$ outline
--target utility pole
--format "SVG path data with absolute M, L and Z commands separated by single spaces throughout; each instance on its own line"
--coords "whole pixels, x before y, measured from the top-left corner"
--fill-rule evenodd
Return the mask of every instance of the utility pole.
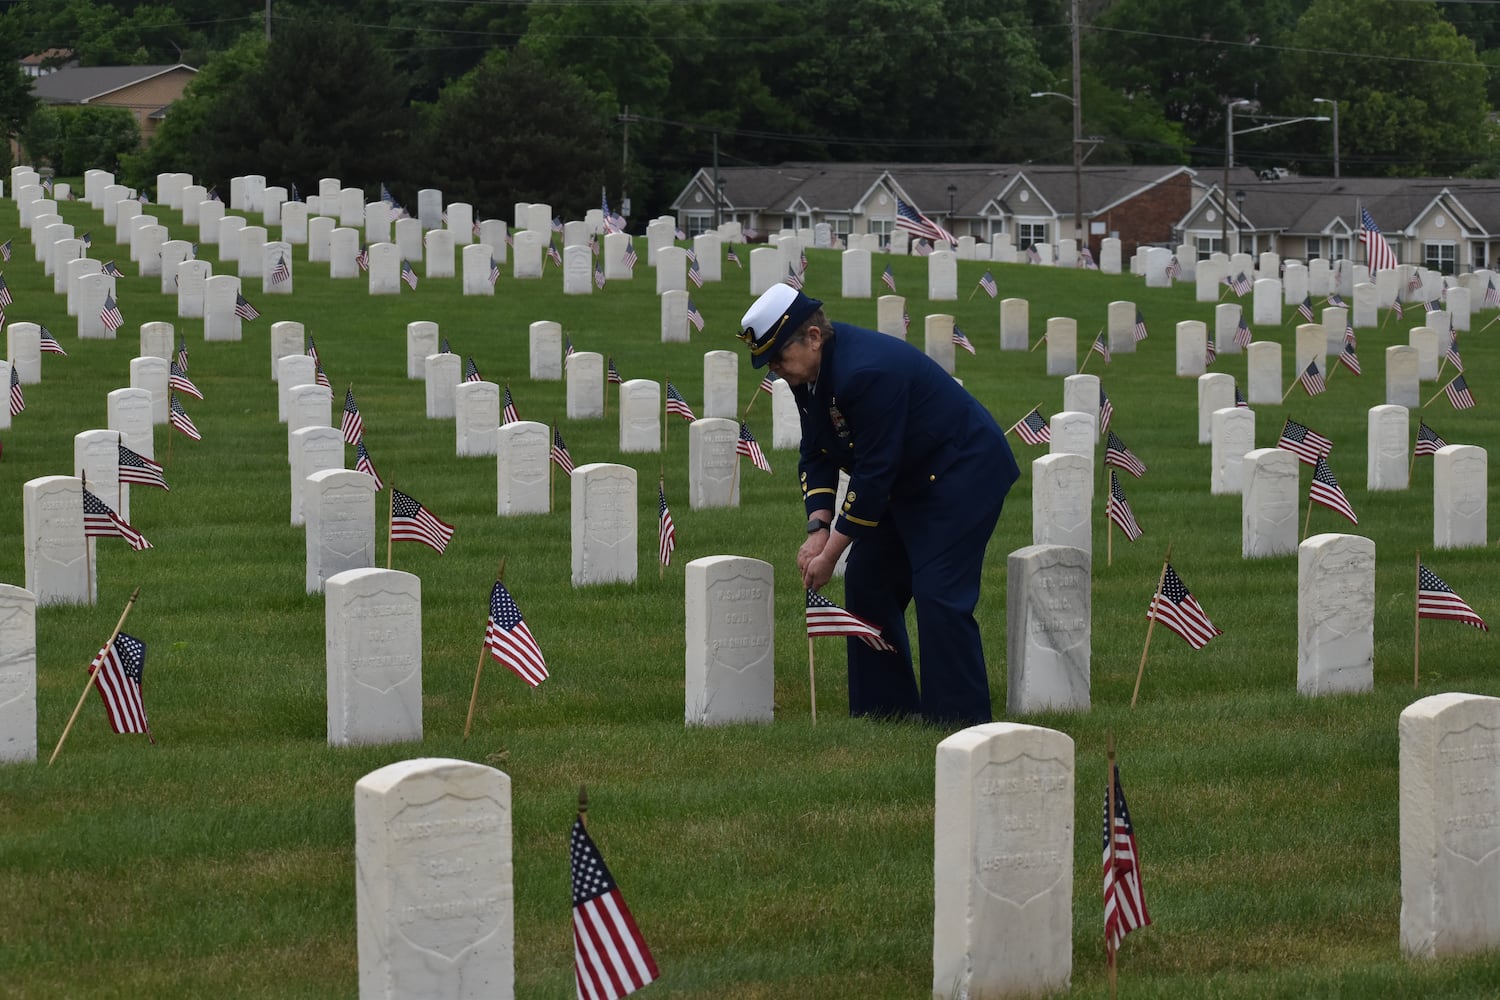
M 722 223 L 721 184 L 719 173 L 719 133 L 714 131 L 712 148 L 713 154 L 714 217 L 716 230 Z
M 622 141 L 622 166 L 620 215 L 628 218 L 630 214 L 630 203 L 628 193 L 628 147 L 630 124 L 639 118 L 630 114 L 629 106 L 625 105 L 623 114 L 619 116 L 619 120 L 624 125 Z
M 265 9 L 265 34 L 267 42 L 270 42 L 272 35 L 272 0 L 266 0 Z
M 1071 0 L 1072 107 L 1073 115 L 1073 162 L 1075 185 L 1075 241 L 1080 251 L 1089 245 L 1084 230 L 1082 192 L 1082 133 L 1079 0 Z

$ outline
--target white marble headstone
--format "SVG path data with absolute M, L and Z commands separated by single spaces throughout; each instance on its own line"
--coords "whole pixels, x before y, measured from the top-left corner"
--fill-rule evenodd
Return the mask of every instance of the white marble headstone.
M 1387 404 L 1369 408 L 1367 423 L 1367 489 L 1371 491 L 1404 490 L 1409 486 L 1409 411 L 1406 407 Z
M 1080 455 L 1070 454 L 1050 454 L 1034 460 L 1032 468 L 1033 484 L 1032 508 L 1033 528 L 1033 545 L 1065 545 L 1075 547 L 1091 555 L 1091 518 L 1093 494 L 1093 460 Z
M 1091 607 L 1090 581 L 1091 557 L 1081 549 L 1055 545 L 1033 545 L 1008 554 L 1007 607 L 1007 712 L 1015 715 L 1047 710 L 1086 711 L 1090 706 Z
M 774 569 L 768 562 L 746 557 L 719 555 L 692 560 L 685 568 L 686 725 L 695 726 L 774 721 Z
M 1329 533 L 1313 535 L 1298 546 L 1298 692 L 1309 697 L 1372 690 L 1375 607 L 1375 542 L 1358 535 Z
M 617 582 L 633 583 L 637 575 L 637 537 L 636 470 L 629 466 L 605 463 L 594 463 L 576 466 L 570 479 L 572 524 L 571 531 L 572 568 L 571 580 L 574 587 Z
M 305 587 L 308 594 L 321 592 L 327 579 L 342 571 L 370 567 L 375 564 L 375 480 L 363 472 L 341 469 L 330 469 L 312 473 L 305 478 L 303 511 L 306 523 L 305 536 L 306 570 Z
M 501 426 L 497 432 L 497 514 L 504 516 L 527 514 L 544 514 L 550 511 L 549 476 L 552 435 L 547 425 L 533 421 L 519 420 Z
M 335 747 L 421 741 L 423 733 L 422 698 L 422 631 L 421 580 L 415 575 L 391 569 L 361 568 L 336 573 L 325 581 L 325 610 L 327 742 Z
M 36 700 L 37 650 L 36 641 L 36 596 L 22 587 L 0 583 L 0 764 L 35 761 L 37 755 Z
M 66 604 L 92 604 L 95 566 L 89 563 L 83 529 L 82 484 L 79 478 L 71 476 L 45 476 L 25 482 L 22 487 L 25 576 L 25 589 L 34 595 L 39 605 Z
M 1434 527 L 1433 531 L 1434 547 L 1441 549 L 1487 545 L 1487 449 L 1473 445 L 1449 444 L 1436 451 L 1433 466 L 1434 488 L 1433 509 Z
M 1297 455 L 1280 448 L 1254 449 L 1244 455 L 1241 473 L 1243 485 L 1242 512 L 1242 558 L 1256 558 L 1288 554 L 1296 551 L 1301 493 L 1299 488 L 1300 464 Z

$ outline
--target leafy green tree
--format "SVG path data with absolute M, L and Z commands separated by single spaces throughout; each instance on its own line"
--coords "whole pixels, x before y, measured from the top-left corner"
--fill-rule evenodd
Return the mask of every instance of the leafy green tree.
M 1339 99 L 1342 162 L 1353 165 L 1352 173 L 1399 176 L 1454 173 L 1473 163 L 1486 147 L 1486 69 L 1475 54 L 1473 44 L 1440 16 L 1435 3 L 1384 0 L 1314 0 L 1298 23 L 1299 50 L 1287 53 L 1282 63 L 1289 89 L 1310 107 L 1313 95 Z M 1356 54 L 1341 61 L 1327 58 L 1326 49 Z
M 407 84 L 386 51 L 377 45 L 367 30 L 345 19 L 320 19 L 315 25 L 295 22 L 274 34 L 262 61 L 229 84 L 211 103 L 189 142 L 197 172 L 221 184 L 238 173 L 263 173 L 281 183 L 296 183 L 308 191 L 323 176 L 338 176 L 348 183 L 367 186 L 398 177 L 408 153 L 411 116 L 406 104 Z
M 133 115 L 127 109 L 95 105 L 58 108 L 58 115 L 62 128 L 62 155 L 58 173 L 69 176 L 80 176 L 86 169 L 101 167 L 113 171 L 119 164 L 121 156 L 135 150 L 140 144 L 140 131 Z
M 50 166 L 57 170 L 61 170 L 63 141 L 62 123 L 57 110 L 51 105 L 38 105 L 19 132 L 18 141 L 24 161 L 36 166 Z
M 543 202 L 575 218 L 598 204 L 598 191 L 610 176 L 608 108 L 572 77 L 547 68 L 532 53 L 521 48 L 509 53 L 493 52 L 467 75 L 444 89 L 438 101 L 428 109 L 424 131 L 424 176 L 449 199 L 473 203 L 478 216 L 507 215 L 515 200 Z
M 202 151 L 211 146 L 213 136 L 208 123 L 221 101 L 253 73 L 258 72 L 265 59 L 265 40 L 262 32 L 250 31 L 245 33 L 230 47 L 205 64 L 186 88 L 182 98 L 172 104 L 150 144 L 138 153 L 122 157 L 122 181 L 143 190 L 150 190 L 158 173 L 173 171 L 189 172 L 200 178 L 209 177 L 207 164 L 201 157 Z M 205 183 L 227 182 L 227 177 L 209 178 Z
M 68 0 L 64 3 L 35 0 L 20 5 L 7 16 L 16 18 L 32 40 L 33 52 L 52 47 L 71 49 L 82 66 L 192 63 L 207 53 L 209 41 L 197 25 L 206 21 L 211 25 L 222 19 L 222 5 L 206 17 L 200 14 L 199 6 L 185 0 L 166 2 L 100 4 L 92 0 Z

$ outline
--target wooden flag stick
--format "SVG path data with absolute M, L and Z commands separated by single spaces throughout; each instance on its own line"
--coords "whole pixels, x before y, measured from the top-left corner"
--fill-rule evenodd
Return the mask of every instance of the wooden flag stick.
M 667 401 L 664 390 L 663 399 L 662 434 L 662 461 L 664 469 L 664 457 L 667 449 L 668 427 L 670 414 L 666 410 Z M 670 384 L 670 377 L 668 374 L 665 379 L 664 384 Z
M 1305 519 L 1302 537 L 1304 541 L 1308 536 L 1308 532 L 1310 524 L 1310 518 L 1313 506 L 1313 501 L 1309 493 L 1307 512 Z
M 980 285 L 976 283 L 976 285 L 972 291 L 966 302 L 971 301 L 979 289 Z
M 1284 394 L 1281 401 L 1281 405 L 1284 405 L 1287 399 L 1290 395 L 1300 383 L 1300 372 L 1298 377 L 1294 379 L 1291 385 Z
M 1106 512 L 1107 548 L 1107 567 L 1112 566 L 1112 539 L 1113 519 L 1109 518 Z
M 557 463 L 553 460 L 549 453 L 548 466 L 549 494 L 549 513 L 555 509 L 555 471 Z M 549 442 L 549 451 L 555 447 L 557 434 L 555 421 L 550 425 L 551 435 Z M 606 401 L 607 399 L 607 384 L 606 386 Z
M 1151 611 L 1149 615 L 1148 628 L 1131 702 L 1131 709 L 1135 707 L 1143 675 L 1156 618 L 1155 604 L 1164 584 L 1165 574 L 1169 565 L 1172 547 L 1170 541 L 1167 552 L 1159 577 L 1158 585 L 1153 595 Z
M 580 783 L 578 794 L 578 816 L 579 822 L 586 825 L 586 819 L 588 808 L 588 796 L 585 784 Z
M 116 512 L 120 514 L 123 504 L 123 484 L 119 476 L 118 463 L 117 457 L 117 495 Z M 117 432 L 117 446 L 123 444 L 123 436 L 122 432 Z
M 813 638 L 809 634 L 808 639 L 809 670 L 811 722 L 814 727 L 817 723 L 816 712 L 816 682 L 814 664 L 814 649 Z
M 1029 350 L 1029 352 L 1033 352 L 1047 339 L 1047 335 L 1045 332 Z
M 57 757 L 79 714 L 90 689 L 93 686 L 96 674 L 103 664 L 103 657 L 99 656 L 97 663 L 91 663 L 87 683 L 48 761 L 49 768 Z M 101 649 L 108 650 L 123 627 L 125 620 L 138 596 L 140 589 L 138 585 L 131 595 L 109 639 Z
M 1108 840 L 1109 865 L 1112 874 L 1116 874 L 1116 846 L 1114 832 L 1115 800 L 1115 782 L 1116 750 L 1113 729 L 1108 729 L 1107 734 L 1107 785 L 1106 836 Z M 1116 951 L 1111 942 L 1108 927 L 1106 923 L 1105 938 L 1111 1000 L 1117 996 L 1117 970 Z
M 1086 350 L 1084 359 L 1078 367 L 1077 374 L 1083 374 L 1093 355 L 1096 353 L 1093 349 L 1093 344 L 1092 342 Z
M 1456 377 L 1448 382 L 1435 394 L 1424 403 L 1423 403 L 1421 408 L 1425 408 L 1425 406 L 1430 405 L 1441 395 L 1445 392 L 1447 388 L 1458 376 L 1454 376 Z
M 1414 441 L 1409 459 L 1408 482 L 1408 488 L 1409 488 L 1414 469 L 1416 454 L 1416 441 Z M 1419 427 L 1417 433 L 1418 437 L 1420 434 L 1420 429 L 1421 423 L 1419 420 Z
M 1500 322 L 1500 315 L 1493 318 L 1481 328 L 1478 332 L 1482 332 L 1497 322 Z
M 475 711 L 484 662 L 489 648 L 482 643 L 480 654 L 464 729 L 463 738 L 465 742 L 469 737 Z M 496 575 L 496 582 L 502 582 L 506 558 L 502 556 Z
M 1420 556 L 1420 550 L 1416 552 L 1416 569 L 1415 573 L 1416 585 L 1415 599 L 1416 607 L 1414 622 L 1414 647 L 1413 680 L 1414 690 L 1418 688 L 1419 680 L 1420 634 L 1420 571 L 1421 567 Z

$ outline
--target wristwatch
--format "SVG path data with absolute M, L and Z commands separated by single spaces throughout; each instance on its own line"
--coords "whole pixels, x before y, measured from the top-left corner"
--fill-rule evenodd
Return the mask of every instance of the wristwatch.
M 821 530 L 831 530 L 831 523 L 815 518 L 811 518 L 807 524 L 807 534 L 811 535 Z

